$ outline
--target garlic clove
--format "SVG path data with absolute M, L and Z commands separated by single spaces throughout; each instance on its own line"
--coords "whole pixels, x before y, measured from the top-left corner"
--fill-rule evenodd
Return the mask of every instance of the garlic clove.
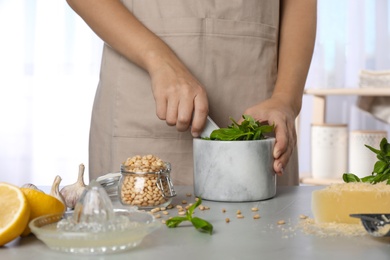
M 58 174 L 55 178 L 51 188 L 50 195 L 58 199 L 59 200 L 66 206 L 66 203 L 64 198 L 60 192 L 59 189 L 60 182 L 63 180 L 61 178 Z
M 36 190 L 41 192 L 43 193 L 45 193 L 41 190 L 35 185 L 31 183 L 27 183 L 23 185 L 22 184 L 21 188 L 27 188 Z
M 69 185 L 63 187 L 60 191 L 65 200 L 65 203 L 67 207 L 73 209 L 81 196 L 86 186 L 83 179 L 84 175 L 85 166 L 82 164 L 80 164 L 79 167 L 78 179 L 77 179 L 76 183 Z

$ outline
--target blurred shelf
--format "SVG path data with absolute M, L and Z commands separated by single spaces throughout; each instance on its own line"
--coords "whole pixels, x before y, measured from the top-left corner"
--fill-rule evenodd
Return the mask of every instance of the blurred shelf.
M 383 87 L 379 88 L 380 87 L 372 88 L 339 88 L 317 89 L 305 89 L 304 92 L 305 94 L 317 96 L 339 95 L 347 95 L 368 96 L 390 96 L 390 85 L 387 89 L 387 87 Z
M 389 87 L 385 87 L 367 88 L 369 87 L 361 88 L 337 88 L 315 89 L 305 89 L 304 94 L 313 96 L 313 115 L 312 124 L 325 124 L 326 112 L 326 97 L 330 95 L 345 95 L 368 96 L 390 96 L 390 85 Z
M 336 183 L 344 183 L 344 182 L 341 178 L 339 179 L 316 179 L 309 177 L 304 177 L 300 178 L 300 184 L 312 185 L 321 186 L 328 185 Z

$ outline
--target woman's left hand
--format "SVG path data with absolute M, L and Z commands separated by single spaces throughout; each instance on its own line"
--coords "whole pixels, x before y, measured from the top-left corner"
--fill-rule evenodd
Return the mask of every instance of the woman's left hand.
M 284 168 L 287 164 L 292 153 L 295 148 L 297 141 L 297 137 L 295 125 L 295 120 L 297 116 L 291 106 L 281 98 L 273 97 L 265 101 L 247 109 L 244 113 L 246 115 L 250 115 L 257 121 L 275 125 L 275 138 L 276 140 L 273 152 L 274 160 L 275 158 L 273 169 L 279 175 L 283 174 Z

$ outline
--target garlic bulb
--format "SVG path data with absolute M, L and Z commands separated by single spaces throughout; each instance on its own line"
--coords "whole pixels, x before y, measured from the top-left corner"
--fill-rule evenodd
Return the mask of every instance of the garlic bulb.
M 83 179 L 85 167 L 83 164 L 80 164 L 79 167 L 78 179 L 77 179 L 76 183 L 69 185 L 63 187 L 60 191 L 65 200 L 65 203 L 67 207 L 73 209 L 81 196 L 86 186 Z
M 55 178 L 51 188 L 50 195 L 56 198 L 61 201 L 64 205 L 66 205 L 64 197 L 62 195 L 59 190 L 59 186 L 62 179 L 61 178 L 58 174 Z
M 38 191 L 43 192 L 43 191 L 39 189 L 36 185 L 29 183 L 27 183 L 25 184 L 20 187 L 25 188 L 33 189 Z

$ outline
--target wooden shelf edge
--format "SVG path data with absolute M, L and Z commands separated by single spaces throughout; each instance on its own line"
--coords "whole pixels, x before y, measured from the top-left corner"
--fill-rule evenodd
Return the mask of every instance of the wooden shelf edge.
M 390 96 L 390 86 L 388 87 L 375 87 L 353 88 L 330 88 L 324 89 L 326 88 L 316 89 L 310 88 L 304 90 L 304 94 L 319 96 L 336 95 L 349 95 L 370 96 Z
M 300 179 L 300 183 L 303 184 L 312 185 L 316 185 L 320 186 L 334 184 L 340 183 L 344 183 L 344 182 L 341 178 L 339 179 L 317 179 L 309 177 L 303 177 L 301 178 Z

